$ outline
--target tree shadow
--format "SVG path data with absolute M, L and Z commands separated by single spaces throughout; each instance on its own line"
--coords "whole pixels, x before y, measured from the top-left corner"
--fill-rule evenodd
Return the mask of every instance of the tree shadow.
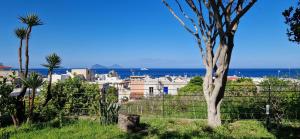
M 148 137 L 152 137 L 162 139 L 183 139 L 202 138 L 224 138 L 228 139 L 229 138 L 233 138 L 230 136 L 226 136 L 219 134 L 215 132 L 211 129 L 205 128 L 197 130 L 185 131 L 182 132 L 178 131 L 170 131 L 166 130 L 160 131 L 160 129 L 153 127 L 152 127 L 148 124 L 142 123 L 141 126 L 143 128 L 139 128 L 143 130 L 141 130 L 129 133 L 124 134 L 119 136 L 119 138 L 130 139 L 142 139 Z
M 279 128 L 271 129 L 271 133 L 272 133 L 278 138 L 289 138 L 291 139 L 294 138 L 292 139 L 296 138 L 300 138 L 300 127 L 286 126 L 280 126 Z

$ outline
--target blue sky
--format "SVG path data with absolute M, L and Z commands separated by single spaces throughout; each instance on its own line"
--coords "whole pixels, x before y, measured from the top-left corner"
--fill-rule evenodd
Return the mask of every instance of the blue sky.
M 63 58 L 63 67 L 89 67 L 94 64 L 108 65 L 119 64 L 125 67 L 145 67 L 168 68 L 203 68 L 200 57 L 199 51 L 192 36 L 183 29 L 164 6 L 160 0 L 25 0 L 1 0 L 0 5 L 0 62 L 17 68 L 17 50 L 19 41 L 14 35 L 13 30 L 17 27 L 23 26 L 17 19 L 18 16 L 33 12 L 38 14 L 46 25 L 33 28 L 30 44 L 30 67 L 40 67 L 40 64 L 45 62 L 44 57 L 53 52 L 57 53 Z M 255 6 L 242 19 L 235 40 L 235 47 L 233 53 L 231 66 L 233 68 L 300 68 L 300 47 L 288 41 L 285 33 L 286 27 L 281 16 L 281 12 L 290 5 L 294 4 L 294 0 L 259 0 Z

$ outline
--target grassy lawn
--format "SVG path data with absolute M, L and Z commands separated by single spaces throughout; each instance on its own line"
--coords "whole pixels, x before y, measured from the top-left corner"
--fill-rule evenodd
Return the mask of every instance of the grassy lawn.
M 85 120 L 81 120 L 70 122 L 64 123 L 63 127 L 59 128 L 57 122 L 53 122 L 45 124 L 23 125 L 17 129 L 13 127 L 0 128 L 0 137 L 5 138 L 4 134 L 9 134 L 9 138 L 18 139 L 24 139 L 59 138 L 66 139 L 70 138 L 74 139 L 81 138 L 94 138 L 107 139 L 130 138 L 152 138 L 156 139 L 165 138 L 230 138 L 276 138 L 273 134 L 269 133 L 260 122 L 252 120 L 239 121 L 232 123 L 224 125 L 214 130 L 207 128 L 205 121 L 201 120 L 172 119 L 171 119 L 141 119 L 142 125 L 146 127 L 146 130 L 138 133 L 131 134 L 123 132 L 118 129 L 117 125 L 106 126 L 102 126 L 96 121 Z

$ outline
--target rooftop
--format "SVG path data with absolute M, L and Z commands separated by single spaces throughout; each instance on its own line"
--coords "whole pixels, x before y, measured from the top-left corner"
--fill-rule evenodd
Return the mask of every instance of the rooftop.
M 7 66 L 0 65 L 0 69 L 11 69 L 11 67 Z

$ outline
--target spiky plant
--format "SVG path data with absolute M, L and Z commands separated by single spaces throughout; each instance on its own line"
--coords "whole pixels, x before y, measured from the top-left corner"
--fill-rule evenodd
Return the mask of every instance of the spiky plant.
M 36 89 L 42 85 L 43 84 L 43 80 L 41 76 L 37 73 L 36 72 L 32 72 L 29 77 L 25 78 L 21 78 L 22 81 L 25 86 L 32 89 L 32 94 L 31 99 L 29 95 L 29 100 L 30 106 L 28 120 L 29 121 L 31 122 L 32 121 L 34 105 L 34 101 L 36 93 Z
M 55 53 L 48 55 L 46 58 L 47 63 L 45 64 L 43 64 L 41 65 L 47 68 L 48 68 L 49 83 L 48 84 L 46 96 L 46 99 L 43 105 L 43 106 L 47 106 L 46 105 L 51 99 L 52 98 L 51 91 L 52 77 L 53 71 L 55 68 L 59 68 L 61 63 L 61 58 Z
M 18 39 L 19 37 L 20 43 L 20 45 L 18 51 L 19 66 L 19 70 L 21 75 L 23 74 L 22 63 L 22 54 L 23 40 L 25 39 L 26 35 L 26 28 L 22 28 L 24 27 L 15 29 L 15 34 Z

